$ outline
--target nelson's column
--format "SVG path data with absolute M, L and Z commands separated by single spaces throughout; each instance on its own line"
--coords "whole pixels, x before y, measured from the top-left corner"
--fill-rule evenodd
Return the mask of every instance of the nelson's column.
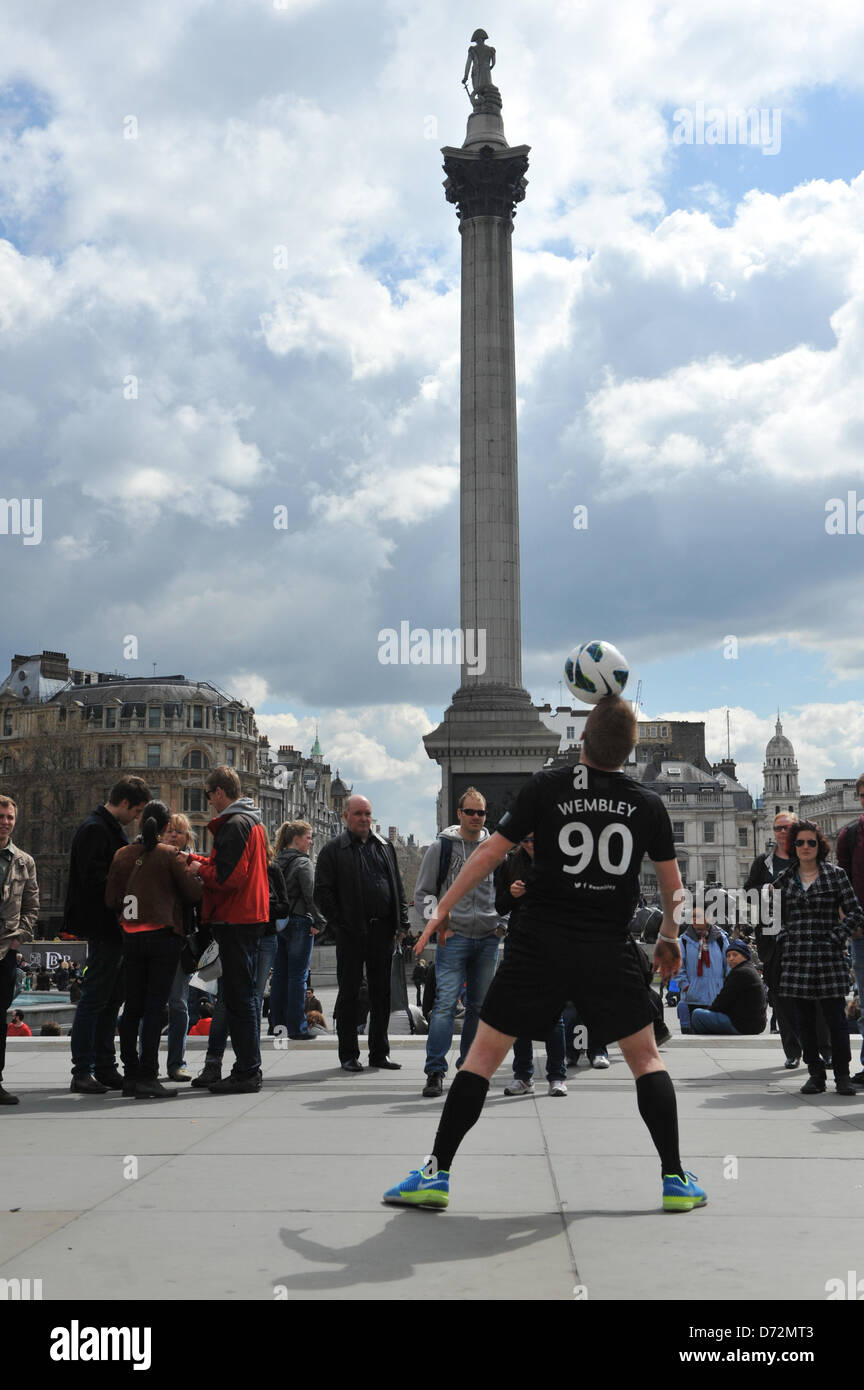
M 488 798 L 487 824 L 492 828 L 526 779 L 558 751 L 559 738 L 541 720 L 522 684 L 515 357 L 511 242 L 515 204 L 524 200 L 529 146 L 510 147 L 504 135 L 500 93 L 491 80 L 496 54 L 481 28 L 473 36 L 462 84 L 471 76 L 471 111 L 464 146 L 443 148 L 446 198 L 456 206 L 461 238 L 461 405 L 460 474 L 461 627 L 465 635 L 486 630 L 486 668 L 481 675 L 462 665 L 461 683 L 440 725 L 423 739 L 427 753 L 442 768 L 441 824 L 453 824 L 458 796 L 472 783 Z

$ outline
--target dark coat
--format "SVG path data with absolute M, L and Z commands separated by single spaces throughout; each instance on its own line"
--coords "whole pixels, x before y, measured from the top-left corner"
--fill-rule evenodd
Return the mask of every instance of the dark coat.
M 495 910 L 501 916 L 509 916 L 509 926 L 511 930 L 517 923 L 527 894 L 519 898 L 514 898 L 510 891 L 510 887 L 516 880 L 522 880 L 529 887 L 535 876 L 533 857 L 521 846 L 515 846 L 506 856 L 495 872 Z
M 82 938 L 122 940 L 122 933 L 116 915 L 104 902 L 110 868 L 116 852 L 130 844 L 122 826 L 104 806 L 98 806 L 75 831 L 70 852 L 70 866 L 64 912 L 64 928 Z
M 763 1032 L 767 1021 L 766 991 L 758 971 L 752 963 L 745 960 L 730 970 L 722 988 L 709 1007 L 714 1011 L 725 1013 L 740 1034 L 757 1034 Z
M 819 876 L 805 892 L 797 878 L 797 865 L 785 871 L 776 882 L 782 901 L 781 917 L 782 929 L 777 942 L 783 946 L 778 993 L 783 996 L 813 999 L 845 996 L 850 987 L 849 964 L 847 944 L 851 931 L 864 926 L 864 914 L 845 872 L 834 865 L 822 860 Z M 845 915 L 841 922 L 839 915 L 841 907 Z
M 361 881 L 361 869 L 351 833 L 346 829 L 337 837 L 327 842 L 320 851 L 316 864 L 315 879 L 315 901 L 330 927 L 359 937 L 365 935 L 366 928 Z M 383 849 L 390 883 L 393 906 L 392 918 L 387 928 L 390 934 L 409 931 L 406 899 L 394 848 L 390 841 L 371 832 L 377 844 Z
M 768 964 L 774 951 L 777 938 L 776 921 L 772 923 L 766 912 L 771 913 L 766 902 L 763 910 L 763 900 L 760 894 L 759 919 L 755 926 L 755 938 L 757 953 L 764 966 Z M 763 854 L 756 857 L 751 866 L 744 884 L 745 890 L 760 889 L 775 882 L 777 872 L 772 855 Z M 773 926 L 775 930 L 769 930 Z

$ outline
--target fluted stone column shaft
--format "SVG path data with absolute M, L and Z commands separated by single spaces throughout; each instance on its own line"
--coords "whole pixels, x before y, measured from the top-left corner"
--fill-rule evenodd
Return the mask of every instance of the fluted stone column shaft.
M 475 691 L 487 685 L 521 688 L 521 635 L 514 318 L 511 247 L 512 221 L 497 216 L 475 216 L 462 221 L 461 332 L 461 623 L 464 632 L 485 632 L 486 668 L 482 675 L 471 675 L 469 666 L 463 666 L 461 686 Z

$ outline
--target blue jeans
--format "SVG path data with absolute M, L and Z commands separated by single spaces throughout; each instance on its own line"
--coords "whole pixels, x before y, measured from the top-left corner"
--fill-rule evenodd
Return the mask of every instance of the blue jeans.
M 82 994 L 77 1006 L 70 1038 L 73 1076 L 82 1079 L 95 1072 L 109 1072 L 117 1066 L 114 1041 L 118 1014 L 124 995 L 124 943 L 118 932 L 118 939 L 94 939 L 88 943 L 87 967 L 82 982 Z
M 565 1038 L 563 1016 L 545 1039 L 547 1081 L 566 1080 L 567 1074 L 565 1054 Z M 515 1079 L 530 1081 L 534 1073 L 532 1040 L 528 1038 L 516 1038 L 513 1048 L 513 1073 Z
M 221 1062 L 228 1039 L 228 1019 L 223 996 L 222 981 L 221 976 L 216 982 L 216 1001 L 209 1034 L 205 1062 L 216 1061 Z
M 188 997 L 191 974 L 187 973 L 178 961 L 168 1000 L 169 1008 L 169 1019 L 167 1041 L 167 1067 L 169 1071 L 186 1066 L 185 1045 L 189 1024 Z
M 308 1027 L 305 1015 L 305 993 L 308 980 L 311 954 L 315 939 L 310 930 L 314 919 L 306 916 L 289 916 L 283 930 L 277 937 L 276 960 L 273 970 L 270 999 L 270 1032 L 280 1025 L 285 1028 L 289 1037 L 303 1037 L 308 1035 Z
M 730 1035 L 740 1035 L 738 1030 L 733 1026 L 729 1017 L 724 1013 L 697 1006 L 693 1008 L 690 1018 L 690 1022 L 693 1032 L 697 1034 Z
M 264 995 L 268 978 L 273 967 L 277 949 L 278 936 L 274 934 L 266 934 L 261 936 L 258 947 L 255 985 L 258 1013 L 259 1034 L 262 1015 Z
M 463 983 L 467 981 L 466 1009 L 461 1036 L 460 1062 L 464 1062 L 476 1032 L 481 1008 L 497 966 L 499 938 L 494 932 L 480 938 L 470 938 L 454 932 L 443 946 L 438 946 L 435 958 L 436 993 L 433 1011 L 430 1019 L 425 1070 L 428 1075 L 447 1073 L 446 1057 L 452 1042 L 455 1011 Z

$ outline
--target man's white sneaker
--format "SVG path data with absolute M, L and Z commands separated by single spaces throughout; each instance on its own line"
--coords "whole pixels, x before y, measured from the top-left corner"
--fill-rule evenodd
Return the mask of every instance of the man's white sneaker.
M 504 1096 L 519 1096 L 533 1094 L 534 1090 L 533 1082 L 519 1079 L 514 1079 L 510 1084 L 504 1087 Z
M 608 1069 L 610 1066 L 610 1062 L 607 1055 L 600 1054 L 591 1058 L 591 1066 L 595 1069 Z
M 566 1083 L 562 1080 L 553 1080 L 549 1082 L 548 1092 L 549 1096 L 561 1097 L 568 1095 Z

